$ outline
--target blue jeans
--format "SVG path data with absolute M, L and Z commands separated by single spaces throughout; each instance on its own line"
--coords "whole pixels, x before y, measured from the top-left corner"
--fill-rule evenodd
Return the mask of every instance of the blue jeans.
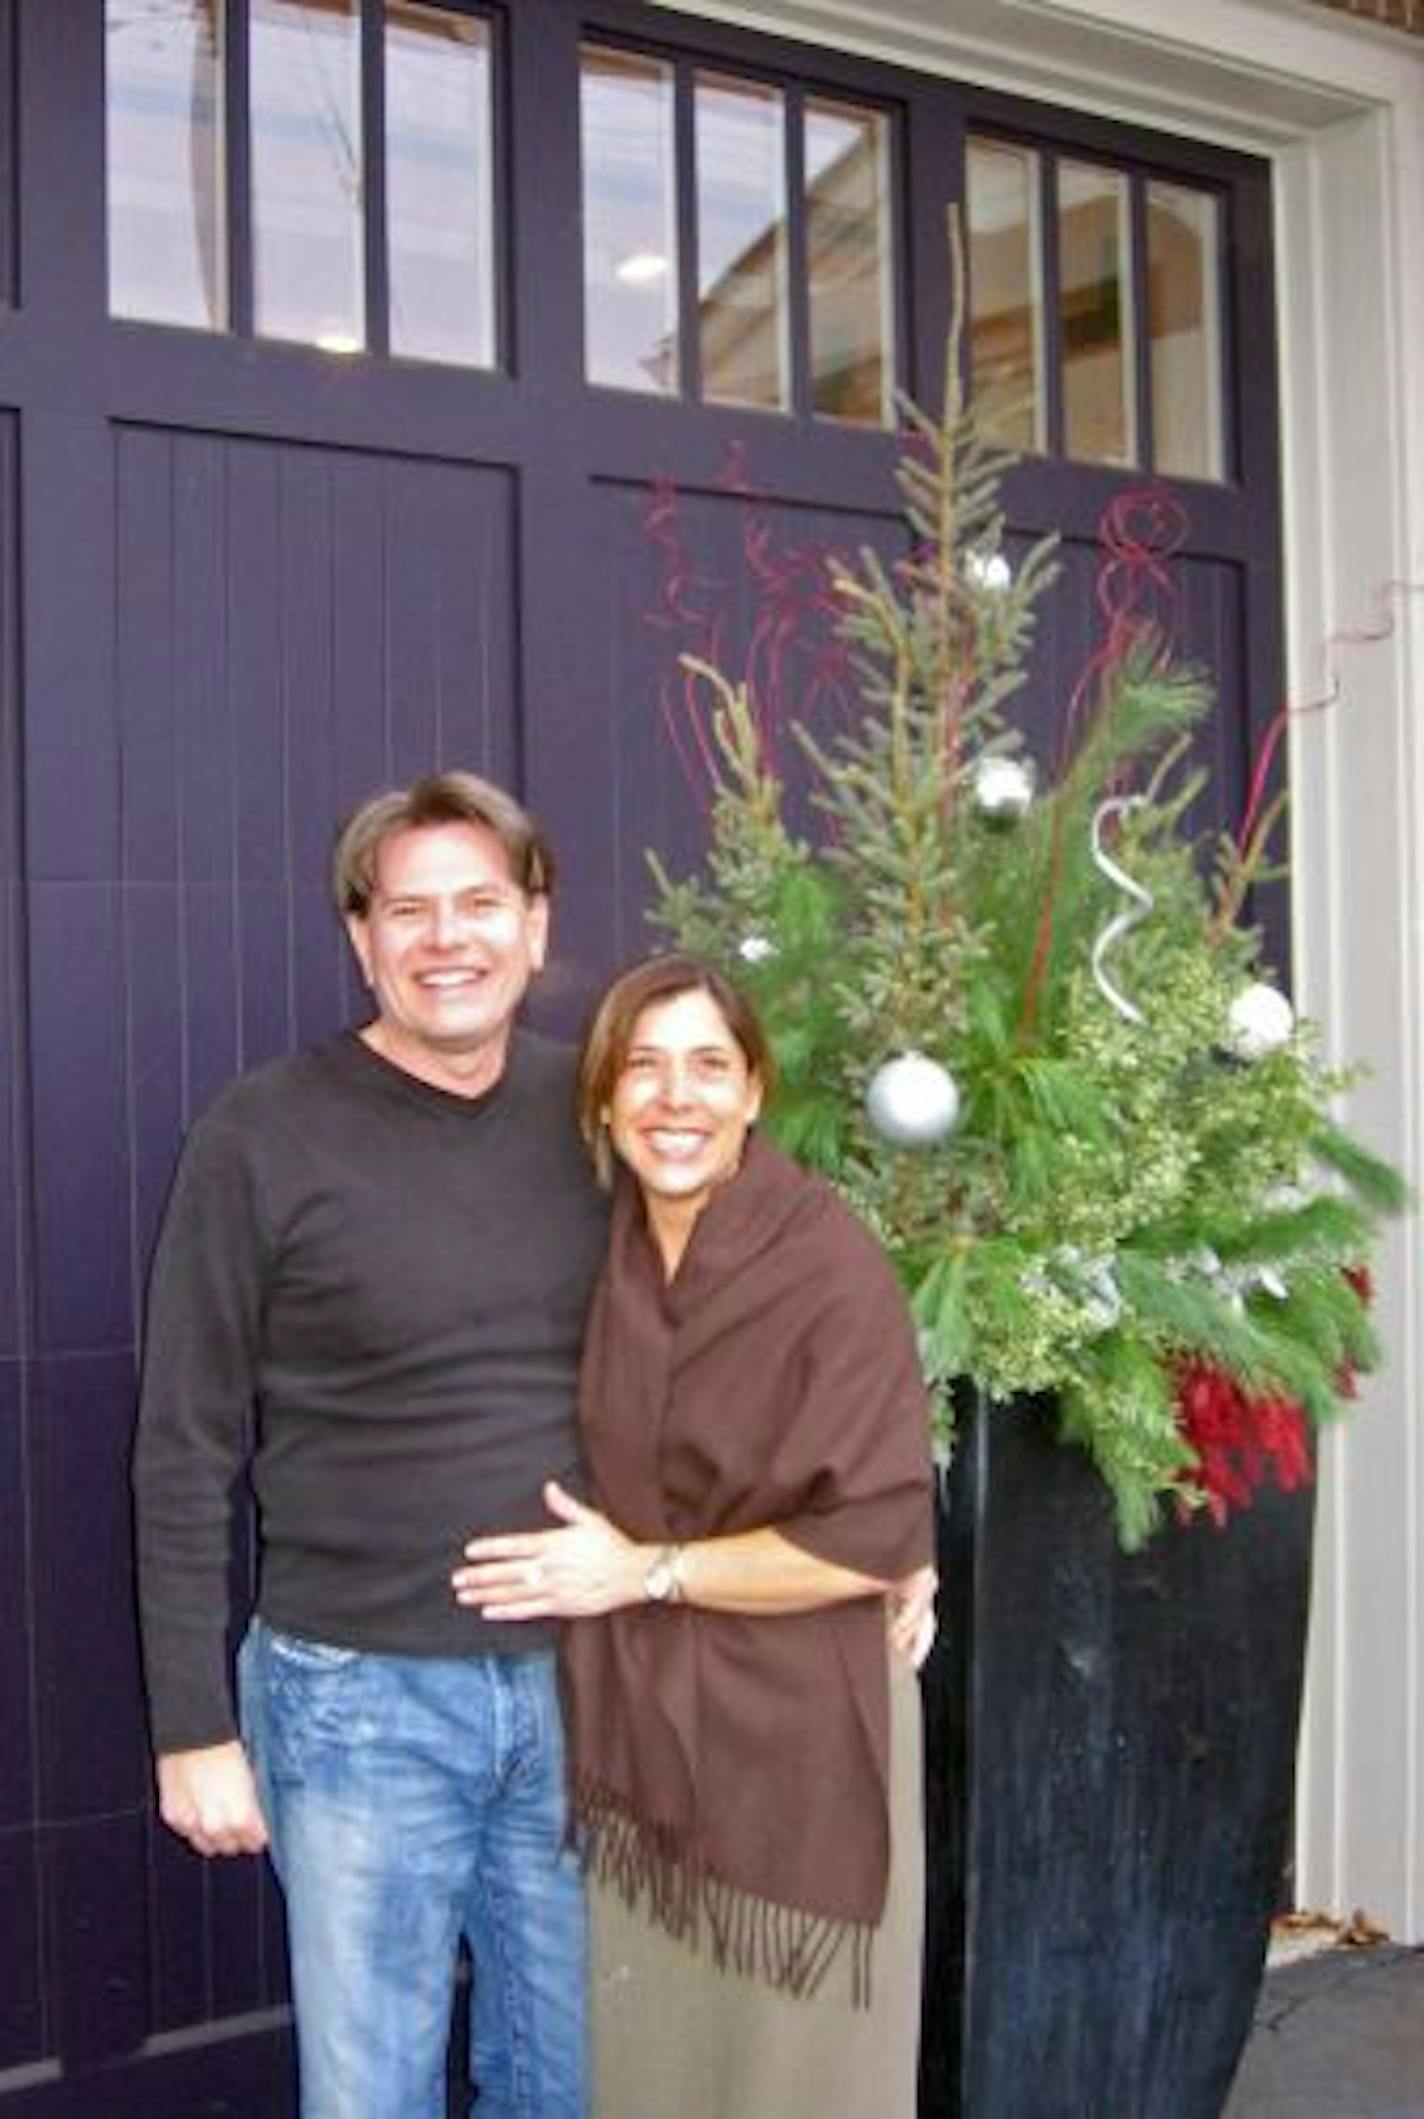
M 467 1937 L 475 1964 L 470 2046 L 480 2119 L 584 2119 L 585 1908 L 578 1864 L 564 1846 L 566 1799 L 562 1730 L 553 1653 L 437 1658 L 379 1655 L 295 1639 L 254 1620 L 238 1660 L 242 1721 L 286 1902 L 303 2119 L 444 2119 L 446 2056 L 458 1938 Z

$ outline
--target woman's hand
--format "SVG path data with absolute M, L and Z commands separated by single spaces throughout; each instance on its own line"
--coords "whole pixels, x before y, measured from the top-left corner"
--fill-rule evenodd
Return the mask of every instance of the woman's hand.
M 561 1527 L 547 1531 L 501 1534 L 472 1540 L 464 1549 L 466 1564 L 455 1571 L 452 1580 L 456 1601 L 479 1610 L 487 1618 L 508 1621 L 596 1616 L 642 1600 L 644 1577 L 652 1554 L 628 1538 L 600 1512 L 579 1502 L 552 1480 L 542 1490 L 545 1506 Z
M 906 1658 L 917 1671 L 926 1660 L 935 1639 L 937 1627 L 935 1604 L 938 1578 L 933 1566 L 926 1565 L 895 1585 L 887 1594 L 888 1629 L 891 1649 Z

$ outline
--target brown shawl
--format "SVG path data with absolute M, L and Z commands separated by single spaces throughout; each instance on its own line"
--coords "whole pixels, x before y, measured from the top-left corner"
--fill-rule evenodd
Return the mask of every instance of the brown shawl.
M 580 1384 L 585 1443 L 599 1504 L 638 1541 L 681 1542 L 769 1526 L 826 1561 L 893 1581 L 931 1557 L 930 1471 L 925 1396 L 905 1304 L 884 1254 L 829 1186 L 753 1136 L 739 1172 L 704 1208 L 674 1281 L 666 1283 L 635 1186 L 624 1176 L 615 1202 L 608 1261 L 593 1304 Z M 886 1615 L 881 1598 L 872 1597 L 799 1615 L 751 1618 L 677 1606 L 630 1607 L 565 1630 L 576 1817 L 597 1869 L 671 1932 L 695 1940 L 706 1923 L 716 1958 L 798 1993 L 814 1988 L 847 1932 L 856 1939 L 862 1988 L 870 1939 L 883 1911 L 889 1855 Z

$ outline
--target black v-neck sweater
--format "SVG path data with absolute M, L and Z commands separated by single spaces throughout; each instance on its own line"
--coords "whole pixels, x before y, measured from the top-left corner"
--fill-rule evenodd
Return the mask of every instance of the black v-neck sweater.
M 261 1524 L 257 1608 L 272 1626 L 324 1643 L 423 1656 L 531 1649 L 548 1639 L 544 1627 L 491 1623 L 454 1604 L 448 1577 L 473 1533 L 544 1524 L 542 1481 L 578 1479 L 574 1392 L 582 1330 L 605 1235 L 606 1213 L 573 1126 L 573 1055 L 530 1034 L 516 1034 L 503 1078 L 487 1095 L 467 1100 L 420 1082 L 350 1035 L 239 1079 L 194 1127 L 184 1149 L 156 1255 L 150 1297 L 135 1472 L 141 1617 L 155 1747 L 161 1752 L 217 1743 L 234 1733 L 228 1668 L 230 1499 L 235 1478 L 249 1464 Z

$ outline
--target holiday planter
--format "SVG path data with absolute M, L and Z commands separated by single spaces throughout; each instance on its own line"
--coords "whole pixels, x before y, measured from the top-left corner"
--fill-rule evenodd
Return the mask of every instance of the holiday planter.
M 1283 814 L 1278 717 L 1252 768 L 1240 820 L 1201 840 L 1212 735 L 1210 677 L 1173 652 L 1174 564 L 1190 527 L 1159 491 L 1123 489 L 1106 512 L 1096 597 L 1103 637 L 1054 714 L 1010 718 L 1030 675 L 1036 606 L 1054 576 L 1053 542 L 1011 539 L 1001 495 L 1007 464 L 961 390 L 965 290 L 957 241 L 945 409 L 938 422 L 908 406 L 899 475 L 909 532 L 900 558 L 827 556 L 818 604 L 833 613 L 841 709 L 809 727 L 821 683 L 787 719 L 789 609 L 767 604 L 742 676 L 687 655 L 678 744 L 708 810 L 706 855 L 679 879 L 654 857 L 657 928 L 745 984 L 769 1032 L 778 1076 L 764 1121 L 789 1152 L 827 1175 L 886 1247 L 917 1325 L 935 1442 L 953 1448 L 945 1502 L 941 1642 L 927 1672 L 931 1889 L 924 2119 L 1216 2119 L 1238 2056 L 1282 1879 L 1305 1622 L 1311 1425 L 1332 1419 L 1376 1357 L 1367 1268 L 1381 1219 L 1403 1203 L 1400 1179 L 1338 1123 L 1347 1085 L 1263 962 L 1258 918 Z M 804 578 L 805 552 L 779 566 L 765 523 L 747 549 L 756 583 Z M 788 765 L 810 786 L 788 798 Z
M 1083 1454 L 1058 1442 L 1051 1403 L 966 1409 L 940 1512 L 940 1639 L 924 1671 L 928 1892 L 920 2119 L 1218 2119 L 1248 2030 L 1272 1914 L 1282 1899 L 1306 1624 L 1311 1526 L 1310 1493 L 1267 1490 L 1220 1529 L 1204 1518 L 1168 1526 L 1141 1552 L 1122 1552 L 1102 1483 Z

